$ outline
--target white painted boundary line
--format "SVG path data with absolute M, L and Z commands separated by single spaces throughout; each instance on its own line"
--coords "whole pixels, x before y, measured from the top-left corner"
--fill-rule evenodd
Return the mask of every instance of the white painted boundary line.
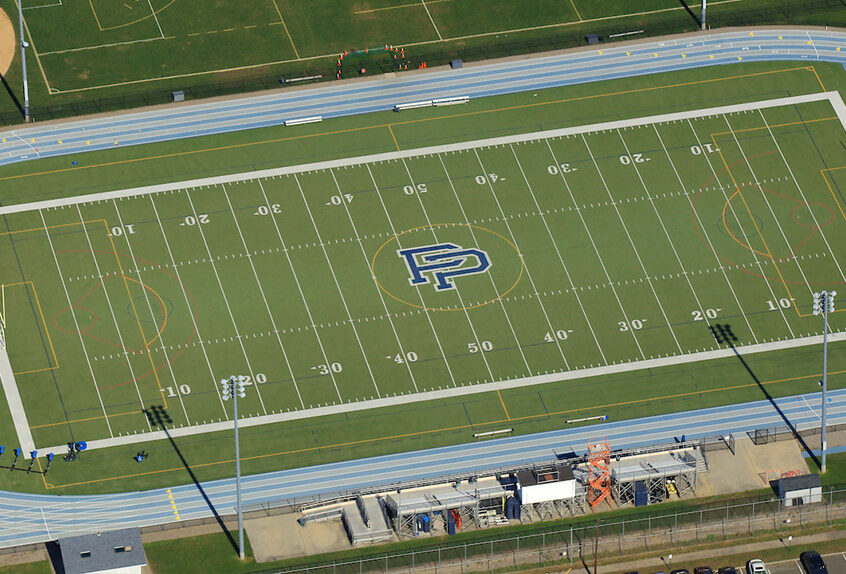
M 524 134 L 336 160 L 144 187 L 18 205 L 0 208 L 0 215 L 67 206 L 90 202 L 155 194 L 175 190 L 214 185 L 320 170 L 500 145 L 654 124 L 820 101 L 829 101 L 846 131 L 846 106 L 838 92 L 826 92 L 763 101 L 674 113 Z M 720 349 L 654 359 L 628 362 L 572 371 L 520 378 L 400 396 L 380 398 L 297 411 L 258 416 L 241 420 L 241 426 L 252 426 L 383 407 L 568 380 L 729 357 L 736 353 L 731 349 Z M 8 397 L 17 398 L 19 409 L 10 404 L 14 423 L 22 446 L 27 436 L 33 445 L 30 431 L 10 365 L 7 373 L 2 360 L 8 365 L 8 356 L 0 352 L 0 379 Z M 742 347 L 744 354 L 749 354 L 819 344 L 823 340 L 822 335 L 756 344 Z M 102 448 L 168 438 L 163 430 L 90 441 L 89 448 Z M 230 429 L 233 422 L 226 421 L 171 429 L 170 436 L 186 436 Z M 846 331 L 830 335 L 832 341 L 846 341 Z M 64 452 L 66 445 L 40 449 L 57 454 Z
M 484 383 L 400 396 L 389 397 L 261 416 L 239 419 L 240 428 L 280 422 L 298 420 L 334 414 L 359 411 L 461 396 L 484 392 L 516 388 L 652 368 L 657 368 L 736 356 L 735 349 L 725 348 L 716 350 L 615 364 L 573 371 L 554 373 L 490 383 Z M 740 348 L 744 355 L 822 344 L 822 335 L 749 345 Z M 155 431 L 86 442 L 89 449 L 96 449 L 168 438 L 164 431 Z M 168 433 L 172 438 L 233 429 L 232 420 L 193 426 L 169 429 Z M 67 445 L 42 448 L 40 452 L 58 454 L 66 452 Z M 828 335 L 831 342 L 846 341 L 846 331 Z
M 210 186 L 292 174 L 415 157 L 500 145 L 611 130 L 718 115 L 828 100 L 833 105 L 846 130 L 846 108 L 838 92 L 824 92 L 769 100 L 673 113 L 566 128 L 421 148 L 410 150 L 398 151 L 263 170 L 142 187 L 4 207 L 0 209 L 0 214 L 6 215 L 40 209 L 47 209 L 97 201 L 123 198 L 205 186 Z
M 12 417 L 15 430 L 18 437 L 19 445 L 23 450 L 25 458 L 29 458 L 29 453 L 35 449 L 35 445 L 26 414 L 7 353 L 5 348 L 0 347 L 0 379 Z M 58 452 L 62 449 L 60 449 L 53 452 Z

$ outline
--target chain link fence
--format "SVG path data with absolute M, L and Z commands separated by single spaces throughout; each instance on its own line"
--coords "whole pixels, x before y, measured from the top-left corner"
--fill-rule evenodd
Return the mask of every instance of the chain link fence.
M 497 35 L 463 41 L 444 42 L 435 46 L 406 46 L 409 58 L 418 64 L 425 62 L 430 67 L 447 64 L 456 58 L 468 62 L 558 50 L 588 45 L 588 35 L 595 34 L 607 41 L 644 36 L 659 36 L 693 31 L 698 28 L 696 20 L 698 10 L 677 10 L 553 28 L 539 36 L 537 31 Z M 123 110 L 172 102 L 174 90 L 182 91 L 186 100 L 262 91 L 307 83 L 335 80 L 338 69 L 335 57 L 325 59 L 274 66 L 259 74 L 246 74 L 240 77 L 193 83 L 189 80 L 163 82 L 162 88 L 148 91 L 136 91 L 81 101 L 68 100 L 63 103 L 44 107 L 33 107 L 30 114 L 35 121 L 41 121 Z M 709 27 L 714 28 L 769 24 L 825 24 L 836 25 L 846 23 L 846 0 L 775 0 L 751 8 L 742 4 L 712 5 L 708 18 Z M 18 112 L 2 112 L 0 116 L 0 124 L 22 123 L 22 114 Z M 386 68 L 383 62 L 381 70 L 378 65 L 368 68 L 368 73 L 382 73 L 395 70 Z M 689 0 L 696 7 L 698 2 Z M 50 96 L 55 99 L 63 96 Z
M 524 564 L 575 563 L 593 558 L 596 541 L 599 554 L 607 556 L 645 552 L 674 547 L 679 544 L 733 538 L 765 533 L 784 534 L 812 524 L 832 524 L 846 521 L 846 487 L 826 491 L 822 503 L 786 508 L 775 498 L 620 520 L 594 520 L 589 516 L 573 518 L 575 525 L 519 535 L 499 537 L 483 541 L 451 544 L 399 553 L 389 553 L 355 559 L 334 561 L 274 570 L 262 570 L 261 574 L 349 574 L 369 572 L 394 573 L 495 571 Z

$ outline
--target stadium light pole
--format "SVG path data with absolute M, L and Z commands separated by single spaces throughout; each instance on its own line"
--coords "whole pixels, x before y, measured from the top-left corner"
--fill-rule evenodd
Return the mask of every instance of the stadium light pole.
M 242 376 L 233 376 L 228 379 L 221 380 L 222 390 L 222 399 L 227 402 L 231 397 L 233 401 L 233 416 L 235 439 L 236 479 L 236 500 L 238 521 L 239 535 L 238 547 L 240 560 L 245 560 L 244 537 L 241 498 L 241 484 L 240 461 L 238 426 L 238 420 L 237 399 L 245 397 L 245 388 Z
M 702 30 L 706 30 L 706 14 L 707 0 L 702 0 L 701 7 L 701 28 Z
M 30 116 L 29 95 L 27 78 L 26 55 L 26 49 L 28 45 L 24 38 L 25 29 L 23 16 L 22 5 L 23 0 L 17 0 L 19 16 L 20 42 L 21 51 L 24 101 L 24 113 L 26 122 L 30 122 Z
M 826 415 L 827 411 L 826 406 L 827 396 L 827 351 L 828 313 L 834 311 L 834 303 L 835 291 L 821 291 L 813 293 L 813 314 L 818 315 L 822 314 L 824 327 L 823 332 L 823 365 L 821 386 L 822 386 L 821 429 L 821 462 L 820 469 L 822 473 L 826 472 L 826 453 L 827 447 L 826 440 L 827 420 Z

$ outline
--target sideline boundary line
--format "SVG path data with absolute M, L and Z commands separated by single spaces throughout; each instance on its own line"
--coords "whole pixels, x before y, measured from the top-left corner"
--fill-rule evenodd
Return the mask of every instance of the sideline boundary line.
M 163 184 L 14 205 L 0 208 L 0 216 L 40 209 L 46 209 L 104 200 L 155 194 L 164 192 L 224 184 L 306 172 L 403 159 L 407 158 L 524 142 L 610 130 L 729 114 L 739 112 L 823 101 L 830 101 L 846 131 L 846 106 L 838 92 L 822 92 L 811 94 L 664 114 L 543 131 L 449 144 L 347 158 L 248 172 Z
M 581 134 L 684 120 L 819 101 L 829 101 L 835 108 L 842 123 L 846 122 L 846 108 L 838 92 L 827 92 L 645 117 L 495 138 L 352 158 L 182 182 L 101 193 L 85 196 L 31 203 L 0 208 L 0 214 L 11 214 L 124 197 L 148 196 L 151 200 L 155 194 L 177 189 L 183 190 L 204 186 L 251 180 L 272 176 L 398 159 L 403 160 L 424 155 L 475 149 L 524 141 L 543 140 L 574 134 Z M 523 377 L 506 380 L 390 397 L 359 400 L 329 406 L 258 416 L 243 422 L 248 426 L 309 418 L 330 414 L 363 410 L 395 405 L 548 383 L 662 366 L 682 364 L 733 356 L 736 350 L 724 348 L 713 350 L 625 362 L 578 370 Z M 815 344 L 822 340 L 822 335 L 769 341 L 742 347 L 745 353 L 756 353 Z M 163 431 L 91 440 L 92 449 L 165 438 Z M 171 436 L 184 436 L 222 430 L 231 427 L 231 420 L 171 429 Z M 846 340 L 846 332 L 832 334 L 832 341 Z M 63 446 L 46 448 L 47 452 L 62 452 Z M 11 384 L 4 375 L 3 386 Z
M 360 411 L 399 405 L 474 394 L 491 391 L 498 391 L 589 377 L 683 364 L 715 359 L 734 357 L 739 351 L 733 347 L 716 350 L 616 364 L 575 371 L 562 372 L 497 382 L 477 384 L 410 395 L 388 397 L 315 408 L 303 411 L 293 411 L 260 416 L 238 420 L 240 429 L 272 423 L 307 419 L 327 415 Z M 170 429 L 166 431 L 157 431 L 88 441 L 88 449 L 97 449 L 164 439 L 171 437 L 175 438 L 233 429 L 232 420 Z M 781 340 L 741 347 L 745 355 L 822 344 L 823 335 Z M 68 450 L 66 445 L 40 448 L 46 453 L 60 454 Z M 846 341 L 846 331 L 828 335 L 829 342 Z

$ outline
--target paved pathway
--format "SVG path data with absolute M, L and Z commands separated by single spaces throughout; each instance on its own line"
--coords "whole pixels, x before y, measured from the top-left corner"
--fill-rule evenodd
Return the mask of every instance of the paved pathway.
M 792 60 L 846 62 L 846 31 L 751 28 L 723 33 L 696 33 L 687 38 L 609 46 L 594 50 L 560 53 L 555 55 L 468 66 L 459 70 L 433 70 L 427 73 L 411 73 L 365 81 L 336 83 L 300 90 L 280 91 L 254 96 L 187 105 L 177 105 L 169 108 L 47 125 L 36 125 L 0 132 L 0 165 L 39 158 L 234 131 L 281 125 L 287 120 L 320 115 L 323 119 L 392 109 L 396 104 L 439 98 L 465 96 L 473 98 L 730 63 Z

